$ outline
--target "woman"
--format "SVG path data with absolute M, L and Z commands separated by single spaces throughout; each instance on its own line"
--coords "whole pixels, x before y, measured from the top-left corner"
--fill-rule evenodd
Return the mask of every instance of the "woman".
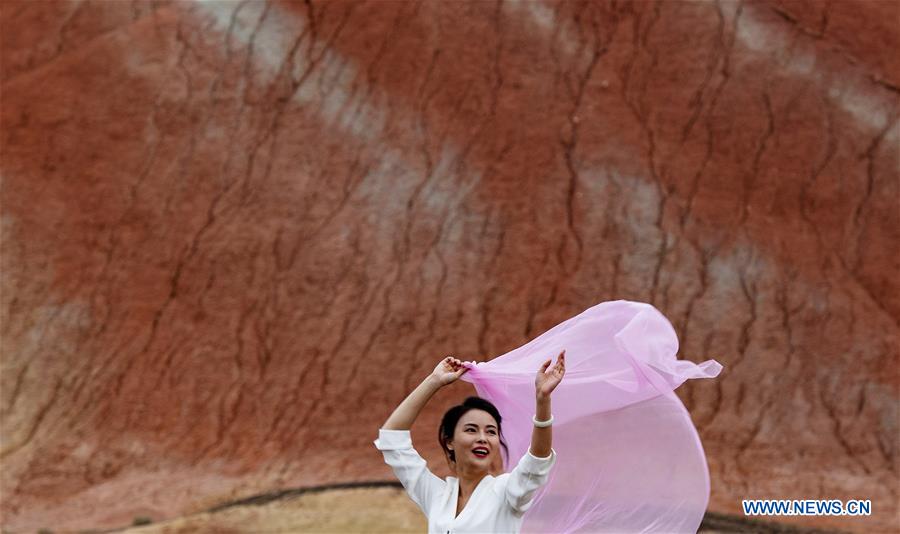
M 462 362 L 450 358 L 397 409 L 376 442 L 414 500 L 428 516 L 430 532 L 467 531 L 492 532 L 506 529 L 524 533 L 697 533 L 706 509 L 710 492 L 709 472 L 703 447 L 690 415 L 674 391 L 688 380 L 715 378 L 723 367 L 713 359 L 698 363 L 678 358 L 679 342 L 673 326 L 659 310 L 647 303 L 621 300 L 599 303 L 557 325 L 522 346 L 483 362 Z M 453 426 L 444 451 L 456 456 L 455 476 L 443 481 L 426 470 L 425 463 L 412 448 L 407 429 L 435 388 L 459 378 L 473 385 L 487 412 L 496 422 L 497 437 L 492 435 L 491 418 L 473 408 L 465 412 L 473 417 Z M 492 478 L 480 462 L 488 462 L 472 451 L 481 444 L 499 464 L 497 443 L 509 450 L 505 460 L 522 458 L 511 472 Z M 481 487 L 489 485 L 508 507 L 498 505 L 491 513 L 504 517 L 502 524 L 475 523 L 482 504 L 492 496 Z M 549 397 L 568 366 L 566 384 L 554 391 L 553 445 L 550 449 L 550 429 L 532 425 L 532 395 L 538 393 L 537 421 L 549 419 Z M 545 376 L 545 357 L 565 347 L 557 363 L 556 376 Z M 500 441 L 500 412 L 506 417 L 504 440 Z M 542 367 L 534 384 L 531 372 Z
M 565 375 L 565 351 L 561 351 L 553 368 L 548 358 L 535 375 L 535 413 L 530 448 L 510 473 L 492 475 L 500 461 L 501 429 L 502 417 L 492 403 L 477 397 L 469 397 L 462 405 L 451 408 L 444 416 L 439 432 L 439 441 L 455 475 L 442 480 L 429 471 L 425 461 L 412 446 L 409 429 L 425 404 L 438 389 L 455 381 L 470 369 L 459 360 L 450 356 L 441 361 L 430 375 L 398 406 L 379 431 L 379 439 L 374 442 L 412 499 L 427 516 L 429 533 L 460 533 L 519 532 L 524 514 L 530 507 L 536 492 L 545 483 L 556 460 L 556 453 L 552 448 L 552 421 L 550 395 Z

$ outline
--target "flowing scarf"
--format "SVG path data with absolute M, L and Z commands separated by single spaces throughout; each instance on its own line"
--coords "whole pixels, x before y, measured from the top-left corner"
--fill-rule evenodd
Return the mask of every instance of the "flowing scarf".
M 704 452 L 690 415 L 673 391 L 687 379 L 716 377 L 723 367 L 713 359 L 697 364 L 676 358 L 678 342 L 674 328 L 662 313 L 647 303 L 620 300 L 600 303 L 563 322 L 523 346 L 484 363 L 464 362 L 469 369 L 460 379 L 474 384 L 478 395 L 494 403 L 503 417 L 503 433 L 511 455 L 503 460 L 508 472 L 511 458 L 517 460 L 530 448 L 535 406 L 535 376 L 544 361 L 566 350 L 566 374 L 551 396 L 553 448 L 558 456 L 547 484 L 540 489 L 524 517 L 522 532 L 546 533 L 603 532 L 697 532 L 709 499 L 709 475 Z

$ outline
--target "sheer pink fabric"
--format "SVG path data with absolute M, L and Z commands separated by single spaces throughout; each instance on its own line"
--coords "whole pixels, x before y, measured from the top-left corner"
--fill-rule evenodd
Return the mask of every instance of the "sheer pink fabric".
M 688 413 L 673 391 L 687 379 L 717 377 L 722 367 L 713 359 L 699 364 L 677 359 L 678 341 L 672 324 L 650 304 L 622 300 L 601 303 L 560 324 L 526 344 L 486 363 L 465 362 L 469 370 L 460 378 L 475 385 L 478 395 L 495 403 L 503 418 L 503 435 L 509 446 L 510 458 L 504 458 L 505 470 L 528 450 L 533 430 L 535 374 L 543 362 L 566 349 L 566 374 L 552 395 L 553 447 L 559 456 L 547 484 L 539 491 L 531 508 L 526 512 L 522 532 L 546 533 L 591 532 L 697 532 L 709 498 L 709 476 L 703 449 Z

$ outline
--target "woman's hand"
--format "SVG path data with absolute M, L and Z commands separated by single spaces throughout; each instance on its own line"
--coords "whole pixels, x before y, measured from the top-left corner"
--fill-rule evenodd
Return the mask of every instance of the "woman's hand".
M 431 376 L 441 386 L 447 385 L 457 380 L 463 374 L 468 371 L 468 368 L 463 366 L 463 362 L 455 358 L 448 356 L 441 361 L 435 368 Z
M 556 365 L 548 371 L 552 359 L 548 359 L 542 366 L 538 372 L 535 381 L 536 393 L 537 397 L 549 397 L 552 392 L 561 381 L 565 373 L 565 349 L 558 356 Z

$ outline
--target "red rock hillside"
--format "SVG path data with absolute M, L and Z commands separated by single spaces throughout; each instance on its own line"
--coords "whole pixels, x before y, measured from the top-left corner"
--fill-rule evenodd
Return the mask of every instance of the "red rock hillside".
M 740 515 L 743 498 L 872 499 L 871 517 L 770 517 L 795 525 L 859 532 L 898 530 L 898 427 L 900 320 L 900 62 L 896 1 L 397 2 L 300 1 L 6 1 L 0 7 L 2 50 L 2 383 L 2 528 L 13 532 L 127 527 L 135 517 L 173 518 L 260 493 L 346 482 L 395 480 L 372 441 L 393 408 L 449 353 L 469 361 L 495 358 L 598 302 L 622 298 L 652 303 L 670 318 L 681 339 L 681 358 L 722 362 L 721 377 L 679 389 L 700 433 L 711 468 L 711 512 Z M 437 475 L 448 475 L 435 438 L 443 410 L 474 391 L 462 381 L 433 400 L 413 428 L 414 441 Z

